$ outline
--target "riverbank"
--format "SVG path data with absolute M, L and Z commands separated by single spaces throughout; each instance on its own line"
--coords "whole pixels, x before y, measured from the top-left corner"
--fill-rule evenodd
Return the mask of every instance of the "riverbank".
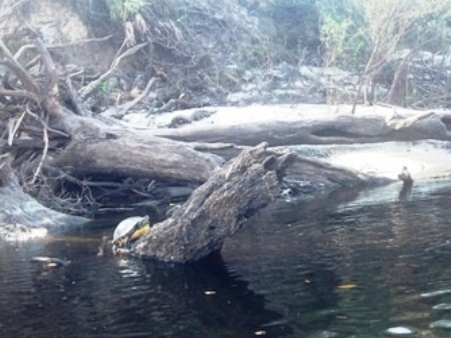
M 418 140 L 408 141 L 393 140 L 381 142 L 355 138 L 353 144 L 334 144 L 332 139 L 329 144 L 305 144 L 299 143 L 287 146 L 303 156 L 319 159 L 332 165 L 354 170 L 365 176 L 395 180 L 405 165 L 415 180 L 444 179 L 451 178 L 451 144 L 448 140 L 433 139 L 438 133 L 430 138 L 419 135 Z M 341 118 L 354 117 L 350 114 L 352 107 L 348 105 L 302 104 L 290 105 L 279 104 L 275 105 L 252 105 L 245 107 L 210 107 L 191 109 L 153 115 L 137 112 L 128 114 L 124 119 L 130 127 L 141 129 L 146 128 L 159 136 L 168 137 L 175 135 L 188 135 L 198 133 L 201 137 L 205 134 L 204 130 L 213 129 L 219 127 L 240 128 L 244 125 L 269 125 L 277 123 L 295 123 L 306 125 L 337 120 Z M 358 106 L 355 117 L 364 119 L 378 118 L 389 123 L 398 119 L 400 125 L 406 121 L 412 120 L 423 113 L 419 111 L 399 107 L 377 106 Z M 383 127 L 378 123 L 374 123 L 369 134 L 384 133 Z M 353 127 L 356 135 L 367 127 L 363 122 L 359 129 L 359 125 Z M 438 118 L 446 119 L 447 111 L 437 111 Z M 268 137 L 272 137 L 273 131 L 269 126 L 266 132 Z M 411 130 L 411 138 L 415 138 L 415 130 Z M 225 138 L 221 142 L 233 141 Z M 252 134 L 252 129 L 247 130 Z

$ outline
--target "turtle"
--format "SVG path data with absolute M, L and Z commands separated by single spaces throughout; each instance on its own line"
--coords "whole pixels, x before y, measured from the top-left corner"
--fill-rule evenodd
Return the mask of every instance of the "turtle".
M 113 246 L 113 253 L 119 253 L 128 252 L 130 248 L 131 243 L 135 241 L 150 230 L 151 226 L 150 219 L 148 215 L 144 216 L 136 216 L 127 218 L 121 221 L 117 226 L 113 234 L 113 238 L 112 242 Z

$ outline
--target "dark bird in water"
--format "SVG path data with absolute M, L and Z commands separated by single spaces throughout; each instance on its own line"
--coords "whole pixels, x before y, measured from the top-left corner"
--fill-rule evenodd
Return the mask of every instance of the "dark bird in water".
M 398 173 L 398 178 L 405 183 L 412 183 L 413 181 L 409 172 L 406 166 L 405 165 L 402 169 L 402 171 L 399 175 Z
M 398 178 L 403 182 L 402 187 L 399 193 L 399 199 L 400 201 L 407 200 L 410 195 L 412 191 L 413 184 L 413 180 L 406 166 L 404 166 L 401 173 L 399 175 L 398 173 Z

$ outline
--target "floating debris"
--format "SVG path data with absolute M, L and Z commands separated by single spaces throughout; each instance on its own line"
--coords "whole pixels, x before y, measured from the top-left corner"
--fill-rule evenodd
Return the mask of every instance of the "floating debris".
M 70 264 L 69 260 L 62 259 L 54 257 L 50 257 L 36 256 L 31 259 L 32 262 L 36 262 L 43 263 L 43 267 L 46 268 L 56 268 L 66 266 Z
M 204 294 L 208 296 L 212 295 L 216 295 L 216 291 L 205 291 Z
M 438 304 L 432 307 L 432 309 L 436 310 L 447 311 L 447 310 L 451 310 L 451 303 L 440 303 L 442 304 Z
M 424 293 L 420 294 L 420 297 L 425 298 L 433 297 L 442 295 L 451 293 L 451 289 L 443 289 L 445 290 L 441 290 L 433 291 L 428 293 Z
M 434 322 L 430 324 L 430 328 L 434 328 L 450 330 L 451 328 L 451 320 L 447 319 L 443 319 Z
M 347 290 L 353 289 L 357 288 L 357 285 L 353 284 L 341 284 L 343 285 L 339 285 L 338 288 L 338 289 Z
M 386 333 L 390 335 L 410 335 L 415 333 L 415 331 L 409 328 L 405 327 L 394 327 L 386 330 Z

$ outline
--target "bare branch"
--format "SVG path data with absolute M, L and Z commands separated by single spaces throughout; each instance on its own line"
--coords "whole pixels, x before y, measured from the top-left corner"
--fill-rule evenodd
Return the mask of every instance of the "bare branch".
M 10 120 L 11 129 L 8 136 L 8 144 L 10 147 L 13 143 L 14 138 L 20 126 L 21 125 L 26 114 L 26 111 L 24 111 L 18 119 L 14 123 L 14 120 Z
M 146 43 L 142 43 L 135 46 L 129 49 L 113 60 L 113 61 L 108 71 L 103 74 L 96 80 L 92 82 L 80 91 L 80 95 L 81 99 L 85 99 L 88 96 L 106 79 L 110 76 L 120 63 L 123 59 L 134 54 L 144 47 L 148 45 L 147 41 Z
M 57 49 L 70 47 L 79 45 L 84 44 L 98 42 L 103 42 L 108 40 L 112 38 L 113 36 L 114 35 L 110 35 L 100 38 L 82 39 L 62 44 L 58 44 L 47 46 L 47 49 L 51 50 L 52 49 Z
M 35 183 L 42 169 L 43 163 L 47 155 L 49 147 L 49 141 L 47 124 L 38 116 L 29 110 L 27 106 L 26 113 L 33 117 L 39 122 L 40 122 L 43 128 L 43 137 L 44 147 L 41 159 L 37 167 L 32 179 L 30 183 L 33 184 Z
M 74 41 L 68 43 L 51 45 L 46 47 L 48 49 L 46 50 L 59 49 L 63 49 L 69 47 L 77 46 L 78 45 L 90 43 L 107 41 L 113 37 L 113 35 L 109 35 L 101 38 L 83 39 Z M 32 44 L 29 44 L 21 46 L 14 56 L 14 60 L 19 60 L 22 55 L 29 50 L 37 48 L 36 47 L 36 46 Z
M 49 146 L 49 140 L 46 126 L 47 125 L 43 124 L 43 130 L 44 136 L 43 134 L 44 147 L 41 159 L 35 172 L 31 181 L 31 184 L 34 184 L 36 181 L 38 177 L 41 172 L 44 160 L 46 159 Z
M 84 116 L 88 115 L 83 107 L 82 103 L 80 101 L 78 94 L 73 85 L 71 79 L 70 75 L 68 75 L 67 74 L 65 83 L 66 83 L 67 90 L 73 105 L 77 114 L 80 115 Z
M 146 97 L 147 97 L 150 91 L 150 90 L 154 84 L 158 79 L 159 78 L 153 77 L 152 77 L 147 84 L 145 88 L 140 95 L 139 95 L 133 100 L 125 103 L 118 107 L 112 107 L 106 110 L 106 111 L 102 113 L 107 116 L 122 117 L 127 113 L 127 111 L 133 107 L 141 101 Z
M 21 46 L 14 56 L 14 58 L 17 62 L 23 54 L 28 51 L 35 48 L 35 46 L 31 44 L 29 44 Z
M 9 90 L 1 88 L 0 89 L 0 95 L 4 96 L 8 96 L 20 98 L 26 98 L 38 103 L 40 102 L 40 98 L 32 92 L 20 90 Z
M 58 93 L 58 77 L 56 71 L 56 67 L 48 51 L 43 42 L 40 38 L 34 39 L 34 43 L 38 51 L 42 58 L 42 60 L 47 70 L 46 74 L 47 78 L 47 85 L 46 92 L 57 97 Z
M 23 3 L 29 1 L 27 0 L 21 0 L 16 3 L 11 5 L 10 6 L 10 7 L 4 11 L 4 12 L 0 14 L 0 22 L 5 18 L 12 14 L 13 11 L 19 6 Z
M 10 69 L 21 81 L 25 89 L 29 91 L 38 96 L 40 91 L 38 86 L 33 79 L 22 65 L 14 59 L 15 58 L 3 42 L 0 37 L 0 49 L 6 54 L 7 59 L 0 60 L 0 65 L 3 65 Z

